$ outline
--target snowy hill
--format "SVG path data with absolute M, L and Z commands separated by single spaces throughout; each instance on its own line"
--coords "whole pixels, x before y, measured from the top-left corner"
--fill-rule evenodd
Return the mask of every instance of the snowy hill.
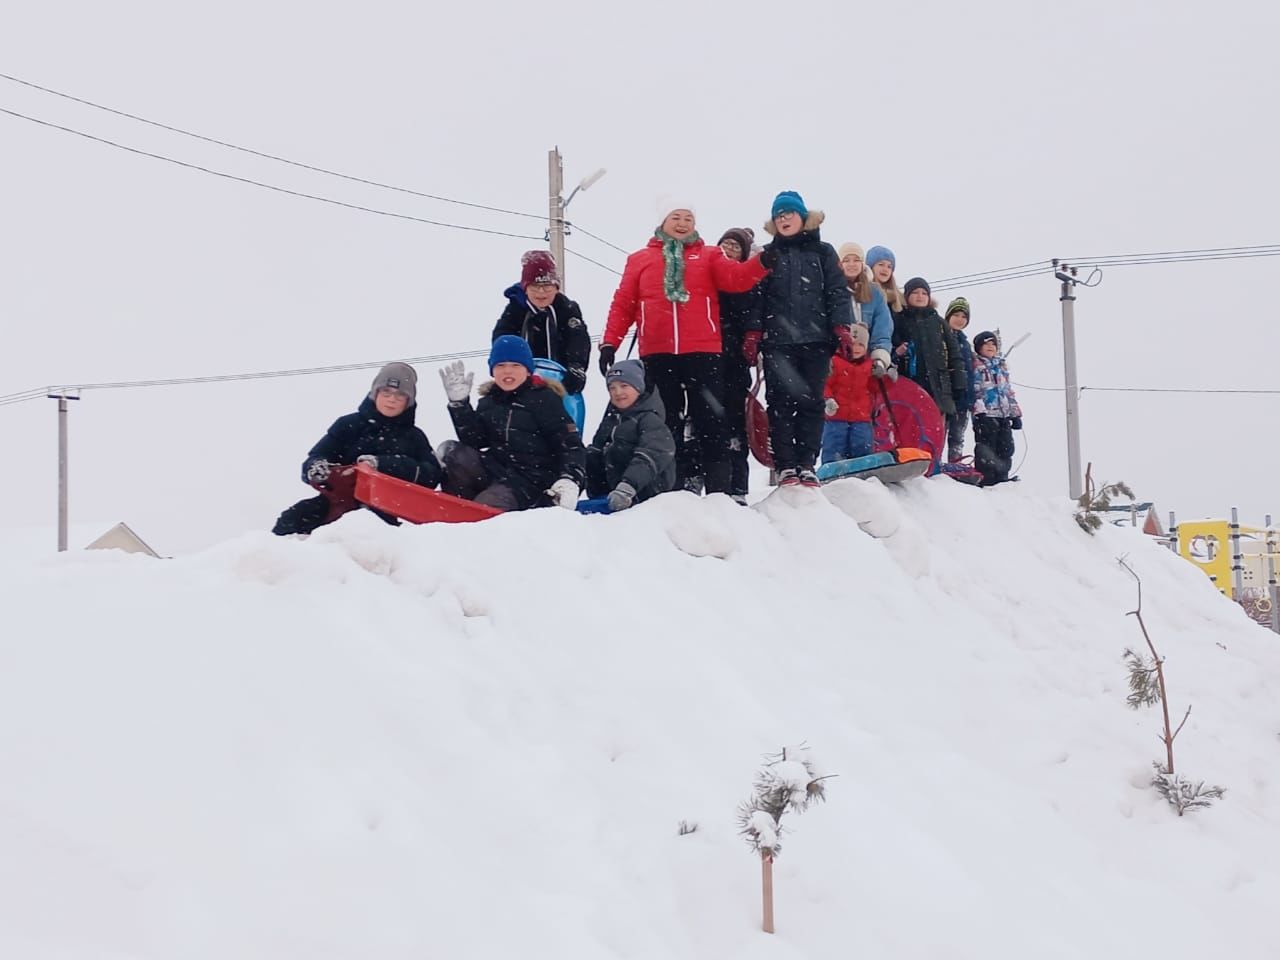
M 930 479 L 894 491 L 854 481 L 822 491 L 779 491 L 752 509 L 678 494 L 609 519 L 545 510 L 468 526 L 392 529 L 356 514 L 302 542 L 251 534 L 191 558 L 163 561 L 95 552 L 32 562 L 0 554 L 5 629 L 0 644 L 0 956 L 20 958 L 273 958 L 895 958 L 1276 957 L 1280 936 L 1269 915 L 1280 889 L 1279 805 L 1280 647 L 1193 568 L 1129 530 L 1082 534 L 1065 503 Z M 830 773 L 829 800 L 794 822 L 776 866 L 777 936 L 759 933 L 759 871 L 733 820 L 763 754 L 806 740 Z M 1176 747 L 1180 770 L 1229 788 L 1225 800 L 1179 819 L 1149 786 L 1160 710 L 1129 711 L 1122 650 L 1139 645 L 1133 581 L 1115 563 L 1125 553 L 1144 579 L 1146 620 L 1167 662 L 1173 712 L 1195 705 Z

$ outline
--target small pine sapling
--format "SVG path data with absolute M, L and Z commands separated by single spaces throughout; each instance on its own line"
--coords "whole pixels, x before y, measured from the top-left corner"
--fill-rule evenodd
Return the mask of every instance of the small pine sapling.
M 780 754 L 767 756 L 765 765 L 756 776 L 752 796 L 739 805 L 737 816 L 740 832 L 751 848 L 761 858 L 762 876 L 763 931 L 774 934 L 772 865 L 781 848 L 780 838 L 783 832 L 782 819 L 786 813 L 798 814 L 826 799 L 825 781 L 828 777 L 821 774 L 806 745 L 783 748 Z
M 1135 497 L 1130 487 L 1124 482 L 1105 484 L 1099 489 L 1095 489 L 1091 475 L 1091 462 L 1086 471 L 1084 492 L 1077 502 L 1078 508 L 1074 516 L 1077 523 L 1085 532 L 1091 535 L 1102 526 L 1103 520 L 1097 515 L 1110 509 L 1113 499 L 1122 496 L 1132 501 Z
M 1166 749 L 1166 763 L 1153 762 L 1156 772 L 1151 784 L 1181 816 L 1188 809 L 1208 806 L 1225 794 L 1224 788 L 1216 786 L 1206 787 L 1203 781 L 1193 783 L 1175 772 L 1173 744 L 1189 717 L 1192 708 L 1189 704 L 1176 729 L 1171 726 L 1163 659 L 1158 653 L 1147 629 L 1142 614 L 1142 581 L 1124 556 L 1117 561 L 1137 581 L 1138 597 L 1137 609 L 1128 613 L 1136 618 L 1151 655 L 1150 661 L 1129 649 L 1124 650 L 1124 658 L 1129 671 L 1129 692 L 1125 702 L 1133 709 L 1159 704 L 1162 709 L 1164 731 L 1160 738 Z

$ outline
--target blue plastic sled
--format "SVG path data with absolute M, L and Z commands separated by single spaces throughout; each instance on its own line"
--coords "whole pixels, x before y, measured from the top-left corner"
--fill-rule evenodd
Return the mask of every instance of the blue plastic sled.
M 885 483 L 892 483 L 926 475 L 932 465 L 932 456 L 926 451 L 913 448 L 901 448 L 893 450 L 883 451 L 848 460 L 836 461 L 821 465 L 816 471 L 819 480 L 824 483 L 847 478 L 868 479 L 874 477 Z
M 585 404 L 581 394 L 566 394 L 563 399 L 566 411 L 574 421 L 580 434 L 585 430 Z M 562 383 L 565 372 L 565 368 L 557 362 L 544 358 L 537 358 L 534 362 L 534 372 L 544 380 L 552 380 Z
M 598 498 L 581 500 L 576 504 L 576 510 L 581 514 L 607 514 L 611 513 L 608 504 L 607 496 Z

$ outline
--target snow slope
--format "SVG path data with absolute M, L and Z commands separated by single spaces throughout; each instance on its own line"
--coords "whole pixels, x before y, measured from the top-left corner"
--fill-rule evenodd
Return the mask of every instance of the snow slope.
M 941 479 L 913 481 L 893 492 L 863 481 L 775 493 L 751 509 L 679 493 L 608 519 L 545 510 L 472 525 L 392 529 L 361 513 L 300 542 L 253 534 L 177 561 L 88 552 L 33 563 L 0 554 L 0 588 L 6 628 L 0 641 L 0 957 L 44 958 L 666 958 L 1100 958 L 1126 955 L 1276 957 L 1280 939 L 1269 912 L 1280 893 L 1280 643 L 1215 591 L 1202 574 L 1130 530 L 1083 535 L 1064 501 L 1042 501 L 1013 488 L 982 491 Z M 775 869 L 778 935 L 759 933 L 759 866 L 737 834 L 734 813 L 765 753 L 805 740 L 830 773 L 829 801 L 794 821 Z M 1122 649 L 1142 642 L 1133 618 L 1134 584 L 1114 560 L 1126 552 L 1144 579 L 1149 626 L 1167 660 L 1174 710 L 1195 704 L 1177 747 L 1181 770 L 1229 788 L 1220 804 L 1181 819 L 1148 787 L 1160 712 L 1128 710 Z

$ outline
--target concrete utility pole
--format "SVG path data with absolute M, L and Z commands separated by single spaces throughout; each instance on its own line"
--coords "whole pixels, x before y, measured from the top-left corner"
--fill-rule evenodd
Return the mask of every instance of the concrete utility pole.
M 563 197 L 563 159 L 557 147 L 549 152 L 549 218 L 547 236 L 559 273 L 561 290 L 565 289 L 566 258 L 564 242 L 568 232 L 565 214 L 569 205 L 579 191 L 585 191 L 605 175 L 606 170 L 602 167 L 581 180 L 569 195 L 567 199 Z
M 1074 316 L 1075 288 L 1078 282 L 1077 269 L 1054 259 L 1055 276 L 1061 283 L 1062 322 L 1063 326 L 1065 396 L 1069 482 L 1069 495 L 1073 501 L 1079 500 L 1083 493 L 1083 476 L 1081 468 L 1081 459 L 1079 417 L 1079 388 L 1078 383 Z
M 557 146 L 549 152 L 549 212 L 548 235 L 552 254 L 558 268 L 562 290 L 564 289 L 566 268 L 565 257 L 565 228 L 564 211 L 566 204 L 563 197 L 563 161 Z
M 65 393 L 48 393 L 48 398 L 58 400 L 58 552 L 66 552 L 68 548 L 69 513 L 68 508 L 68 401 L 80 399 L 78 395 L 72 395 Z

